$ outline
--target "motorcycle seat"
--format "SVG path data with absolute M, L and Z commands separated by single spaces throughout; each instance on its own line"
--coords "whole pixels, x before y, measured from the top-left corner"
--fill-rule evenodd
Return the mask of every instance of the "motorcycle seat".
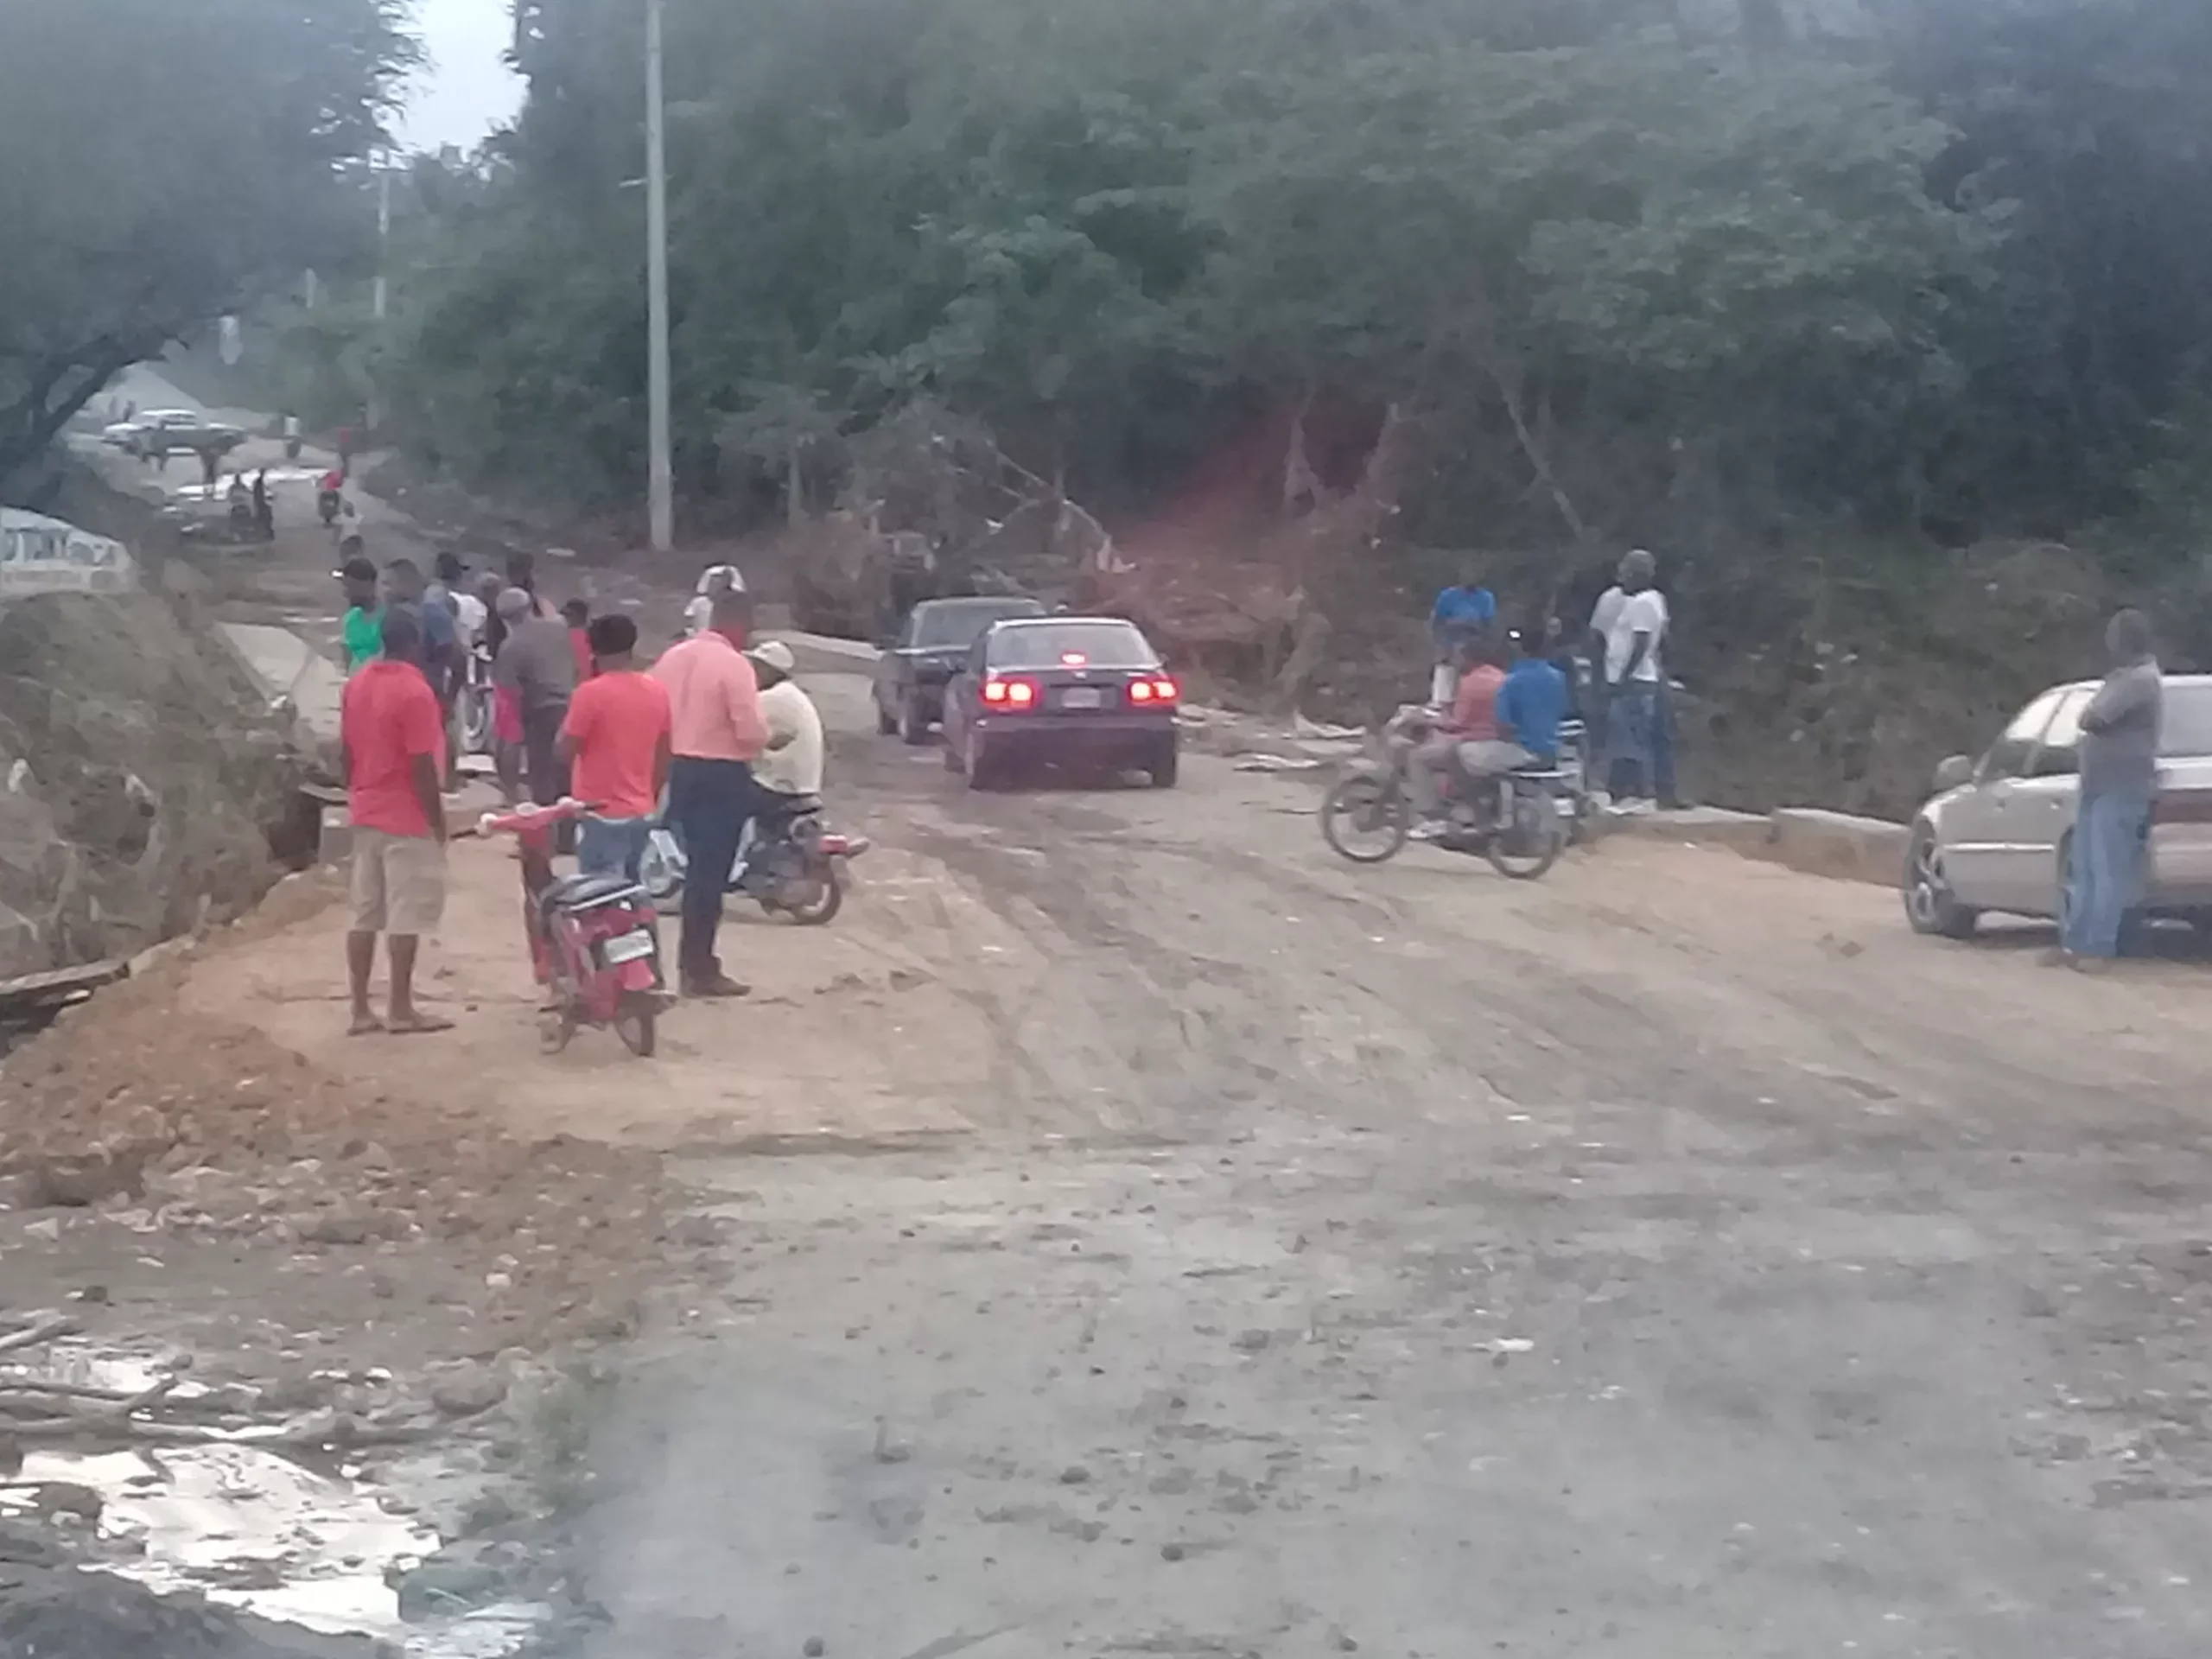
M 646 902 L 643 888 L 623 874 L 578 874 L 558 877 L 542 892 L 540 902 L 547 906 L 558 906 L 573 910 L 594 908 L 633 897 L 639 902 Z

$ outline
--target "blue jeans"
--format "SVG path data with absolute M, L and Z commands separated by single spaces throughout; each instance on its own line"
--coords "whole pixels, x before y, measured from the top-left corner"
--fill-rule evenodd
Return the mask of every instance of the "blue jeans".
M 633 881 L 639 880 L 641 860 L 653 822 L 651 818 L 618 819 L 590 818 L 581 823 L 576 857 L 580 874 L 620 874 Z
M 1654 795 L 1662 803 L 1671 804 L 1677 799 L 1675 766 L 1675 725 L 1670 686 L 1663 679 L 1656 688 L 1649 741 L 1650 780 Z
M 667 818 L 681 839 L 688 866 L 683 895 L 677 963 L 684 981 L 710 980 L 722 972 L 715 948 L 726 883 L 746 826 L 753 814 L 754 787 L 750 766 L 745 762 L 677 756 L 672 761 L 669 776 Z
M 1607 698 L 1607 722 L 1608 790 L 1616 798 L 1634 798 L 1649 795 L 1654 769 L 1654 730 L 1659 712 L 1656 688 L 1646 682 L 1632 682 L 1613 686 Z
M 2060 942 L 2067 951 L 2082 957 L 2108 957 L 2117 956 L 2125 915 L 2139 897 L 2150 825 L 2152 797 L 2146 788 L 2084 790 L 2080 799 L 2066 872 Z

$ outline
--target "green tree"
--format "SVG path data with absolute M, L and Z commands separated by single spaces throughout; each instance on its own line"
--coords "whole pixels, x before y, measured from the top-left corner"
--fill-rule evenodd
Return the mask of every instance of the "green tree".
M 0 480 L 39 454 L 73 413 L 119 369 L 296 278 L 303 267 L 341 264 L 365 223 L 360 162 L 387 141 L 382 124 L 416 50 L 404 29 L 404 0 L 213 0 L 179 8 L 155 0 L 74 0 L 74 3 L 0 6 L 0 219 L 8 251 L 0 260 Z

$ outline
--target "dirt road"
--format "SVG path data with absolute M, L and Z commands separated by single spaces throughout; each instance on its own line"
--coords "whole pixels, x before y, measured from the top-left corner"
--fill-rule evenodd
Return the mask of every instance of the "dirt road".
M 1694 849 L 1616 842 L 1525 887 L 1435 853 L 1363 872 L 1333 861 L 1313 832 L 1311 786 L 1194 756 L 1181 790 L 968 794 L 928 751 L 867 736 L 857 677 L 813 677 L 836 726 L 837 804 L 879 841 L 855 904 L 822 933 L 734 918 L 731 950 L 760 989 L 746 1006 L 677 1010 L 650 1066 L 588 1038 L 557 1061 L 534 1054 L 504 861 L 473 848 L 433 983 L 467 1018 L 456 1039 L 343 1046 L 334 915 L 294 925 L 191 995 L 319 1060 L 520 1127 L 663 1149 L 730 1230 L 725 1270 L 665 1287 L 663 1332 L 596 1433 L 600 1489 L 580 1567 L 613 1624 L 585 1641 L 593 1654 L 1464 1654 L 2180 1656 L 2212 1636 L 2203 1320 L 2212 1300 L 2201 970 L 2154 964 L 2094 983 L 2038 969 L 2022 936 L 1950 948 L 1906 936 L 1889 895 Z
M 812 933 L 734 912 L 727 951 L 759 988 L 745 1005 L 675 1010 L 652 1064 L 590 1033 L 557 1059 L 537 1054 L 505 858 L 467 844 L 429 987 L 461 1029 L 433 1040 L 344 1039 L 339 914 L 302 901 L 194 957 L 175 995 L 200 1028 L 245 1033 L 211 1062 L 265 1081 L 284 1053 L 311 1079 L 279 1136 L 353 1135 L 384 1207 L 423 1186 L 418 1232 L 353 1249 L 308 1216 L 286 1222 L 325 1276 L 242 1257 L 240 1301 L 330 1299 L 328 1322 L 409 1316 L 456 1352 L 472 1309 L 532 1341 L 521 1299 L 593 1314 L 595 1266 L 613 1235 L 653 1224 L 619 1172 L 660 1153 L 712 1222 L 658 1239 L 658 1305 L 589 1440 L 592 1504 L 573 1543 L 579 1599 L 607 1616 L 568 1630 L 590 1659 L 806 1654 L 908 1659 L 1119 1655 L 1968 1656 L 2174 1659 L 2207 1650 L 2212 1234 L 2202 968 L 2154 963 L 2094 982 L 2040 969 L 2024 933 L 1955 947 L 1910 938 L 1890 895 L 1692 848 L 1617 840 L 1525 887 L 1432 851 L 1357 871 L 1321 847 L 1309 784 L 1191 756 L 1181 789 L 966 793 L 929 750 L 871 737 L 857 677 L 810 677 L 836 731 L 835 805 L 877 841 L 844 915 Z M 474 1142 L 505 1205 L 496 1239 L 436 1243 L 442 1212 L 481 1204 L 483 1179 L 450 1199 L 424 1162 Z M 370 1103 L 370 1135 L 327 1122 Z

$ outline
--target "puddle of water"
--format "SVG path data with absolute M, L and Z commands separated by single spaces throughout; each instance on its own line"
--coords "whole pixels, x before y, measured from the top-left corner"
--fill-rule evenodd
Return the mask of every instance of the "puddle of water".
M 62 1482 L 89 1488 L 102 1497 L 101 1535 L 142 1543 L 143 1555 L 114 1569 L 157 1590 L 200 1589 L 218 1601 L 328 1632 L 360 1631 L 395 1637 L 403 1633 L 395 1592 L 383 1581 L 387 1567 L 429 1555 L 440 1543 L 435 1531 L 380 1509 L 372 1491 L 351 1480 L 320 1476 L 284 1458 L 248 1445 L 224 1444 L 96 1453 L 34 1452 L 25 1456 L 19 1483 Z
M 105 1567 L 160 1592 L 195 1590 L 220 1603 L 327 1633 L 369 1635 L 393 1641 L 418 1659 L 497 1659 L 519 1647 L 544 1617 L 544 1609 L 521 1604 L 498 1605 L 430 1624 L 408 1625 L 399 1618 L 397 1592 L 385 1581 L 388 1568 L 417 1562 L 440 1548 L 440 1535 L 418 1521 L 386 1512 L 375 1488 L 346 1474 L 324 1475 L 253 1443 L 249 1429 L 235 1440 L 211 1444 L 92 1452 L 31 1451 L 0 1494 L 0 1512 L 35 1512 L 42 1484 L 59 1484 L 89 1489 L 101 1497 L 100 1535 L 133 1544 L 135 1558 Z M 135 1392 L 149 1388 L 168 1369 L 154 1360 L 63 1347 L 40 1367 L 0 1367 L 0 1376 Z M 201 1384 L 183 1383 L 174 1391 L 180 1399 L 209 1392 Z

